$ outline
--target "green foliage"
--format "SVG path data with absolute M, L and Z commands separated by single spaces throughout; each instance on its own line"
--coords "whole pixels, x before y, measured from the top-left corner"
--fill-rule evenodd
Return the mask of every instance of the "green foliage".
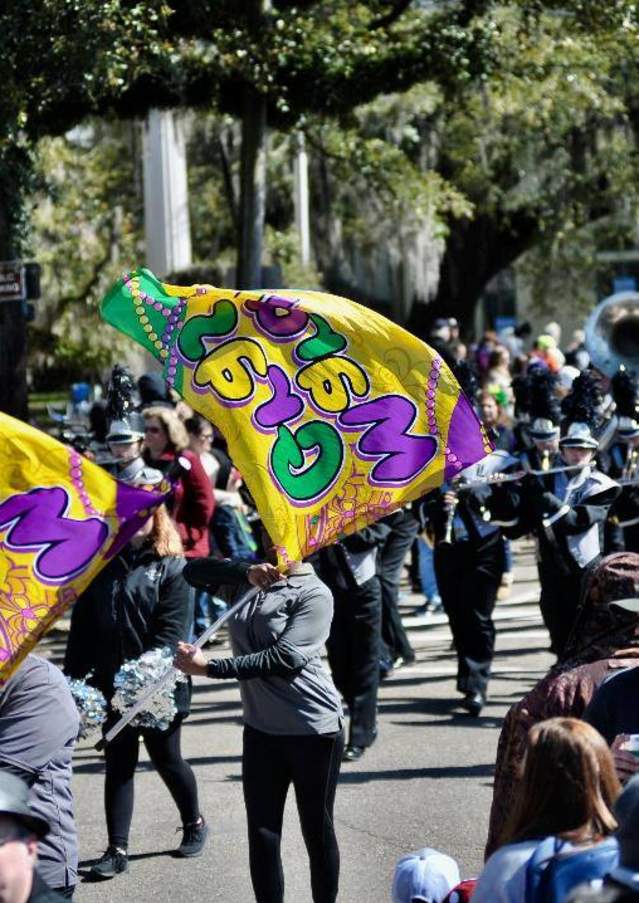
M 139 259 L 142 252 L 142 216 L 139 166 L 139 136 L 134 125 L 92 122 L 62 138 L 43 139 L 39 144 L 37 166 L 41 188 L 34 198 L 32 251 L 43 267 L 42 301 L 38 302 L 38 317 L 30 339 L 31 364 L 37 369 L 55 362 L 73 374 L 94 374 L 108 367 L 121 354 L 124 344 L 102 328 L 97 309 L 98 301 L 120 272 Z
M 482 222 L 489 237 L 479 283 L 536 243 L 545 259 L 565 266 L 564 254 L 589 222 L 616 221 L 624 241 L 636 219 L 639 105 L 636 75 L 639 53 L 637 4 L 628 0 L 465 0 L 442 4 L 398 3 L 382 0 L 274 0 L 271 11 L 260 14 L 260 3 L 211 0 L 7 0 L 0 21 L 0 205 L 13 237 L 20 231 L 21 196 L 34 179 L 31 163 L 33 140 L 44 134 L 59 134 L 91 113 L 140 114 L 153 105 L 206 109 L 210 118 L 198 117 L 190 150 L 191 209 L 195 252 L 201 260 L 229 261 L 236 234 L 235 212 L 239 141 L 236 122 L 243 85 L 250 84 L 267 98 L 270 125 L 283 131 L 270 139 L 267 243 L 273 260 L 297 267 L 291 228 L 291 151 L 285 131 L 293 126 L 306 132 L 312 154 L 326 166 L 344 236 L 378 245 L 392 231 L 418 229 L 427 218 L 466 264 L 464 241 L 468 224 Z M 114 229 L 100 203 L 123 212 L 123 225 L 115 227 L 117 251 L 97 269 L 106 273 L 119 252 L 128 254 L 139 236 L 138 214 L 123 187 L 128 178 L 125 162 L 105 148 L 105 160 L 92 170 L 89 155 L 66 163 L 101 201 L 80 210 L 69 189 L 54 185 L 63 200 L 59 222 L 37 240 L 51 261 L 50 294 L 63 301 L 93 292 L 91 275 L 105 256 Z M 64 232 L 65 214 L 91 222 L 79 256 L 77 231 Z M 110 168 L 112 181 L 96 185 L 100 165 Z M 62 236 L 59 253 L 53 251 L 53 235 Z M 74 262 L 65 285 L 65 258 Z M 477 280 L 457 279 L 474 291 Z M 228 165 L 228 180 L 222 177 L 222 162 Z M 48 229 L 37 221 L 39 237 Z

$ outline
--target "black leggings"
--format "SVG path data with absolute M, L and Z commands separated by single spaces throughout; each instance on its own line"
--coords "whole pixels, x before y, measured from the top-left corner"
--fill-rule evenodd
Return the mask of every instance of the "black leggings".
M 142 735 L 149 756 L 158 773 L 169 790 L 178 808 L 183 825 L 198 821 L 199 811 L 196 779 L 190 766 L 182 757 L 180 746 L 182 716 L 178 715 L 166 731 L 126 727 L 106 748 L 105 806 L 109 844 L 126 849 L 133 810 L 134 796 L 134 775 L 138 761 L 139 749 L 139 736 Z
M 291 736 L 273 735 L 245 726 L 243 742 L 243 784 L 248 826 L 251 879 L 257 903 L 281 903 L 284 899 L 284 877 L 280 852 L 283 817 L 286 798 L 290 783 L 294 786 L 301 827 L 310 860 L 312 896 L 314 903 L 333 903 L 337 899 L 339 872 L 339 851 L 333 825 L 333 807 L 344 742 L 343 734 Z

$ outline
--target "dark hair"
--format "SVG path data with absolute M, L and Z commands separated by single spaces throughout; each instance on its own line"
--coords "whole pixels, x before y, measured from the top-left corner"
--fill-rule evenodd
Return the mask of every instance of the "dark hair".
M 497 367 L 507 360 L 509 361 L 510 356 L 507 348 L 501 345 L 489 353 L 488 365 L 490 369 Z
M 200 415 L 198 414 L 194 414 L 186 420 L 184 424 L 189 435 L 197 437 L 201 436 L 204 431 L 205 427 L 209 425 L 209 421 Z
M 574 718 L 551 718 L 530 728 L 521 782 L 516 803 L 500 837 L 500 845 L 548 836 L 559 836 L 577 841 L 589 839 L 599 839 L 612 833 L 618 827 L 611 810 L 621 790 L 610 751 L 603 737 L 590 724 Z
M 105 443 L 109 425 L 106 412 L 107 404 L 105 400 L 101 399 L 93 403 L 89 411 L 88 417 L 89 421 L 90 429 L 98 443 Z
M 526 321 L 515 327 L 514 332 L 515 336 L 519 338 L 527 338 L 532 333 L 532 329 L 531 324 L 527 321 Z

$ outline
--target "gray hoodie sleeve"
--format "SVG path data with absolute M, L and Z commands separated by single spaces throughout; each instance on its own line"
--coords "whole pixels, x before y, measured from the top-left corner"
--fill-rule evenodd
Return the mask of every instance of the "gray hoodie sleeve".
M 324 585 L 319 582 L 305 588 L 291 606 L 285 629 L 270 647 L 248 655 L 212 660 L 207 664 L 207 675 L 211 678 L 231 678 L 245 679 L 270 676 L 291 677 L 300 672 L 323 645 L 328 637 L 333 613 L 332 595 Z

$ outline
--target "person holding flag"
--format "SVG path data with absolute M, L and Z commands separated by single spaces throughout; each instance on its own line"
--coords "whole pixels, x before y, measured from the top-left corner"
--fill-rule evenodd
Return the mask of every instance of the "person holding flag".
M 280 850 L 284 806 L 290 784 L 294 786 L 301 825 L 310 860 L 313 903 L 334 903 L 338 896 L 339 852 L 333 824 L 333 806 L 344 745 L 342 708 L 339 695 L 320 657 L 329 634 L 333 611 L 333 596 L 309 563 L 290 562 L 284 573 L 276 566 L 277 556 L 268 535 L 262 536 L 267 562 L 256 564 L 234 560 L 201 559 L 188 561 L 183 575 L 194 586 L 222 596 L 231 606 L 250 586 L 257 590 L 253 596 L 228 622 L 234 657 L 207 661 L 200 649 L 181 642 L 178 647 L 175 665 L 185 673 L 216 679 L 237 678 L 240 682 L 244 721 L 242 775 L 247 814 L 251 878 L 257 903 L 281 903 L 284 899 L 284 878 Z
M 282 900 L 283 888 L 279 850 L 279 827 L 287 786 L 316 774 L 305 794 L 302 818 L 309 847 L 314 901 L 333 901 L 337 895 L 338 853 L 331 827 L 330 811 L 343 742 L 339 699 L 327 673 L 322 674 L 319 652 L 328 635 L 332 611 L 331 594 L 303 561 L 318 550 L 383 518 L 454 477 L 492 451 L 487 434 L 441 354 L 378 314 L 346 299 L 312 291 L 236 291 L 204 286 L 181 287 L 164 284 L 145 268 L 122 275 L 100 304 L 103 318 L 143 346 L 161 362 L 167 383 L 223 433 L 232 459 L 242 474 L 272 543 L 274 564 L 253 565 L 192 559 L 184 570 L 188 581 L 203 587 L 249 582 L 261 590 L 234 619 L 236 657 L 209 664 L 192 646 L 181 646 L 176 663 L 190 673 L 240 677 L 245 709 L 245 781 L 254 886 L 259 900 Z M 303 766 L 296 752 L 302 737 L 310 752 Z M 271 767 L 273 784 L 260 780 Z M 325 833 L 321 841 L 313 834 L 320 825 Z M 322 788 L 325 795 L 319 803 L 315 797 Z M 265 709 L 254 706 L 263 697 Z
M 118 553 L 166 497 L 170 487 L 168 481 L 148 490 L 117 481 L 101 467 L 45 433 L 0 412 L 0 687 L 4 685 L 54 622 L 65 613 L 96 576 Z
M 125 547 L 95 579 L 74 605 L 64 665 L 66 675 L 83 680 L 90 672 L 89 682 L 98 688 L 109 703 L 114 694 L 114 677 L 126 661 L 137 659 L 147 650 L 177 647 L 178 642 L 189 635 L 191 618 L 190 589 L 182 575 L 184 560 L 181 540 L 165 506 L 158 506 Z M 108 848 L 90 871 L 95 879 L 110 879 L 128 869 L 127 851 L 134 798 L 134 776 L 138 761 L 140 734 L 151 760 L 178 807 L 183 824 L 183 839 L 176 853 L 183 857 L 194 857 L 201 853 L 208 837 L 208 827 L 199 810 L 197 786 L 193 770 L 181 755 L 181 725 L 189 710 L 190 686 L 181 682 L 174 691 L 177 714 L 167 729 L 126 727 L 106 747 L 105 803 L 108 835 Z M 163 475 L 145 464 L 133 478 L 134 483 L 148 486 L 161 483 Z M 104 727 L 105 733 L 115 720 L 112 712 Z

